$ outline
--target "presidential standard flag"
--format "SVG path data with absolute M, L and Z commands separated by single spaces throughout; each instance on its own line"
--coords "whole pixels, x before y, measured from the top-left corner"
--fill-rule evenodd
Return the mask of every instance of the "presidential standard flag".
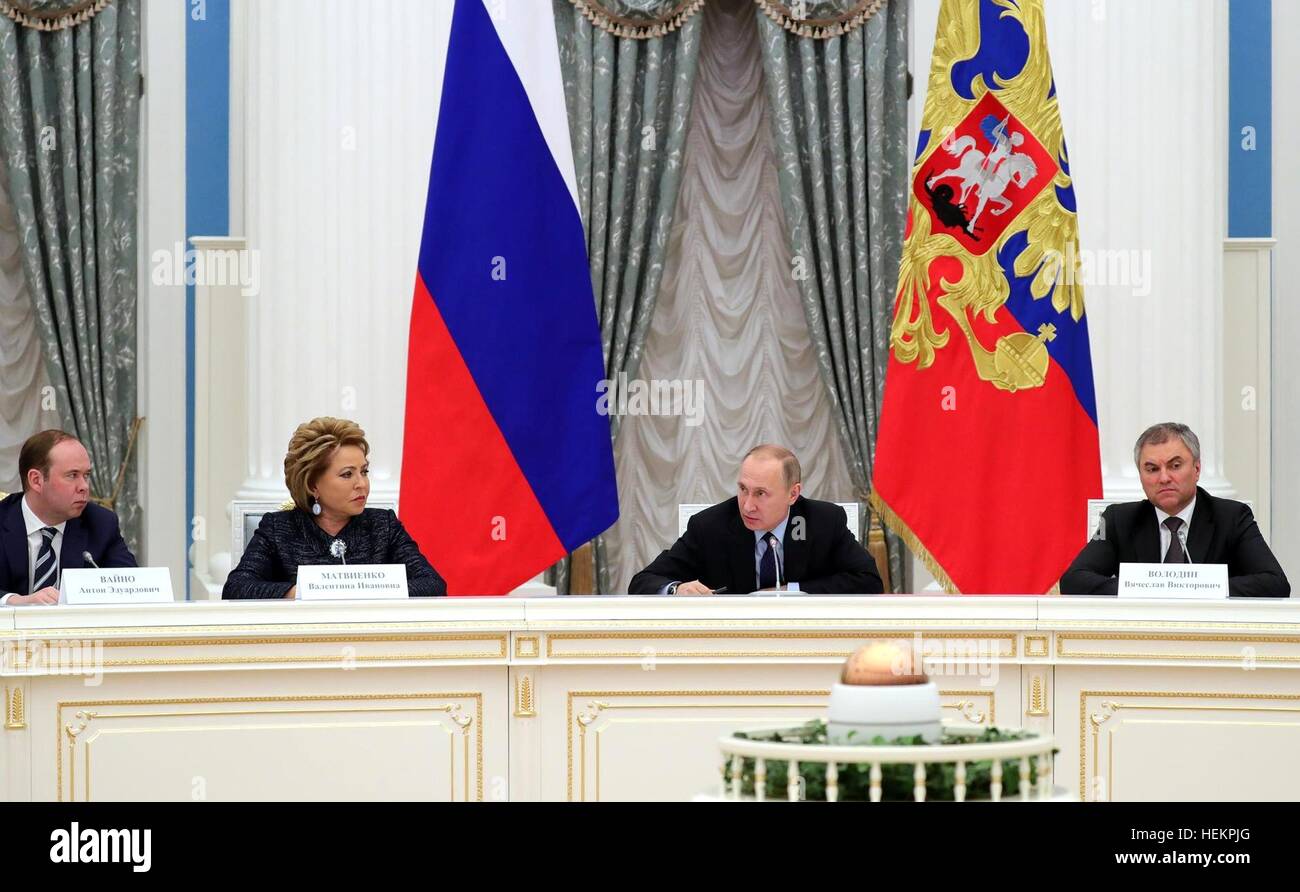
M 457 0 L 452 20 L 411 318 L 400 508 L 403 522 L 447 583 L 450 594 L 504 594 L 609 527 L 618 515 L 609 420 L 596 406 L 604 365 L 578 203 L 551 3 L 494 3 L 491 14 L 482 0 Z
M 1047 594 L 1085 542 L 1086 500 L 1102 496 L 1097 416 L 1079 260 L 1075 194 L 1049 58 L 1042 0 L 943 0 L 914 166 L 873 477 L 872 504 L 951 593 Z

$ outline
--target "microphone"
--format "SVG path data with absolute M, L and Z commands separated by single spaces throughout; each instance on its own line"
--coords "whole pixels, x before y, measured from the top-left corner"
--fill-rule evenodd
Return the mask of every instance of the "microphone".
M 1186 524 L 1179 528 L 1178 533 L 1184 556 L 1185 563 L 1192 564 L 1190 553 L 1187 548 L 1188 528 Z
M 89 551 L 83 551 L 82 556 L 83 560 L 95 569 L 103 569 L 94 561 L 93 557 Z

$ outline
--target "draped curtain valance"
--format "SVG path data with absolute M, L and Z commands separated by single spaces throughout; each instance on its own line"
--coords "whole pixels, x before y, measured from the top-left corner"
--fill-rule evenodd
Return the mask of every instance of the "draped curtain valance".
M 663 36 L 675 30 L 702 9 L 706 0 L 569 0 L 594 26 L 615 36 L 638 39 L 649 39 Z M 880 9 L 885 0 L 753 0 L 763 13 L 786 30 L 803 37 L 825 39 L 846 34 L 858 29 Z
M 111 4 L 114 0 L 0 0 L 0 14 L 25 27 L 43 31 L 59 31 L 85 22 Z

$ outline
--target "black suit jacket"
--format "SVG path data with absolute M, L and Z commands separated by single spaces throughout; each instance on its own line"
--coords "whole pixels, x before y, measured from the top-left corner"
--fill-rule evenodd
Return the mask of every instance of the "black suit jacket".
M 359 515 L 351 518 L 336 537 L 327 535 L 305 511 L 293 509 L 265 514 L 235 569 L 230 572 L 223 588 L 223 599 L 282 599 L 297 582 L 298 567 L 305 565 L 338 564 L 345 561 L 349 565 L 378 564 L 406 564 L 409 596 L 442 596 L 446 594 L 446 583 L 423 555 L 392 510 L 367 508 Z M 347 545 L 342 560 L 330 554 L 331 544 L 337 538 Z
M 1220 563 L 1228 565 L 1229 591 L 1231 596 L 1288 597 L 1290 592 L 1289 582 L 1261 534 L 1249 507 L 1240 502 L 1215 497 L 1198 487 L 1194 511 L 1187 532 L 1187 555 L 1192 563 Z M 1061 594 L 1117 595 L 1119 563 L 1130 562 L 1158 563 L 1162 561 L 1159 527 L 1154 505 L 1148 500 L 1110 505 L 1103 514 L 1104 538 L 1098 537 L 1088 542 L 1060 580 Z
M 90 502 L 80 517 L 66 521 L 59 556 L 59 570 L 84 569 L 83 552 L 88 552 L 101 568 L 137 567 L 136 559 L 121 537 L 118 518 L 114 512 Z M 32 594 L 28 591 L 29 561 L 27 534 L 21 505 L 22 493 L 14 493 L 0 501 L 0 595 L 12 593 L 23 595 Z
M 672 582 L 697 580 L 714 589 L 726 586 L 729 593 L 750 593 L 757 588 L 754 533 L 743 524 L 736 497 L 701 511 L 690 519 L 685 534 L 632 579 L 629 585 L 629 594 L 655 594 Z M 883 586 L 873 560 L 848 530 L 845 510 L 833 503 L 799 497 L 792 505 L 781 548 L 785 558 L 781 581 L 799 582 L 801 592 L 820 594 L 881 594 Z

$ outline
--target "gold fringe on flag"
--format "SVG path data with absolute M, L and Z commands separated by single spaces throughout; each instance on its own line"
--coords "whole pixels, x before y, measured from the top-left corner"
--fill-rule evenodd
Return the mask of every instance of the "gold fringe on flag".
M 704 0 L 680 0 L 665 15 L 647 20 L 637 20 L 619 16 L 612 12 L 599 0 L 570 0 L 576 9 L 595 26 L 616 37 L 638 39 L 650 39 L 664 36 L 678 29 L 702 8 Z
M 883 6 L 884 0 L 860 0 L 845 12 L 825 18 L 811 18 L 807 13 L 797 14 L 801 9 L 815 4 L 815 0 L 797 0 L 793 3 L 783 3 L 778 0 L 755 0 L 760 9 L 771 19 L 788 31 L 802 37 L 818 39 L 826 39 L 843 35 L 858 29 Z
M 12 20 L 21 26 L 40 31 L 53 32 L 76 26 L 88 21 L 112 3 L 114 0 L 83 0 L 66 8 L 38 10 L 32 2 L 24 3 L 19 0 L 0 0 L 0 14 Z
M 888 528 L 902 539 L 911 551 L 920 559 L 947 594 L 961 594 L 946 572 L 906 524 L 874 490 L 868 497 L 871 505 Z
M 947 594 L 962 594 L 942 567 L 915 535 L 907 524 L 873 491 L 868 495 L 867 500 L 887 527 L 902 539 L 908 547 L 923 563 Z M 1045 593 L 1045 596 L 1061 596 L 1059 580 Z M 1004 594 L 1023 594 L 1018 592 Z

